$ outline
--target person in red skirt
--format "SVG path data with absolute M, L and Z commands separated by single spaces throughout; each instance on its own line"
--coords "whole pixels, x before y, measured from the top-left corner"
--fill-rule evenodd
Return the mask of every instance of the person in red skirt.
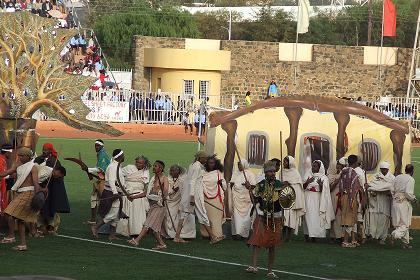
M 249 273 L 257 273 L 258 270 L 257 265 L 258 256 L 261 248 L 265 248 L 269 250 L 268 259 L 268 278 L 278 278 L 272 270 L 275 257 L 275 247 L 281 244 L 282 238 L 282 214 L 283 210 L 279 202 L 280 192 L 285 185 L 280 181 L 276 179 L 276 166 L 274 162 L 268 161 L 264 166 L 265 179 L 259 182 L 256 186 L 252 186 L 249 182 L 245 182 L 245 187 L 251 190 L 254 197 L 256 214 L 256 218 L 253 224 L 253 231 L 248 243 L 248 245 L 252 246 L 252 264 L 245 270 Z

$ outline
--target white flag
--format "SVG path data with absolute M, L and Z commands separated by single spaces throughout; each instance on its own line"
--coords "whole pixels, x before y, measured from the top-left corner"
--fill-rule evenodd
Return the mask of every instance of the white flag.
M 297 33 L 306 33 L 308 32 L 309 22 L 309 17 L 310 5 L 309 0 L 299 0 L 298 14 L 297 19 Z

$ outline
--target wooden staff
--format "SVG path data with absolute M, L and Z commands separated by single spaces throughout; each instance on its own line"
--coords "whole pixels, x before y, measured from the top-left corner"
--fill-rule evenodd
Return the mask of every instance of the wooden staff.
M 283 183 L 283 163 L 282 165 L 283 159 L 283 142 L 282 131 L 280 131 L 280 162 L 281 160 L 280 165 L 280 174 L 281 180 Z
M 163 203 L 166 208 L 167 212 L 174 230 L 175 231 L 178 229 L 175 226 L 175 224 L 170 212 L 166 197 L 164 193 L 164 187 L 161 182 L 158 174 L 156 174 L 155 176 L 155 180 L 156 178 L 158 179 L 158 183 L 162 193 L 162 199 Z M 163 176 L 163 171 L 162 174 Z
M 256 206 L 254 199 L 254 195 L 253 197 L 252 191 L 250 188 L 249 191 L 250 198 L 254 208 L 256 207 Z M 241 162 L 241 158 L 238 150 L 237 147 L 236 142 L 235 145 L 235 150 L 238 157 L 239 162 Z M 242 167 L 243 170 L 242 170 L 245 180 L 246 183 L 250 183 L 249 182 L 248 180 L 243 166 Z M 241 164 L 242 166 L 242 163 Z
M 367 173 L 365 169 L 366 169 L 367 165 L 365 159 L 365 147 L 364 136 L 362 133 L 362 159 L 363 161 L 362 168 L 364 164 L 365 166 L 366 167 L 361 169 L 364 171 L 365 183 L 366 185 L 367 183 Z M 365 216 L 370 203 L 369 200 L 369 194 L 367 190 L 366 191 L 365 186 L 362 186 L 363 192 L 365 195 L 366 197 L 365 204 L 362 210 L 363 212 L 363 216 Z M 368 225 L 370 228 L 370 215 L 368 211 Z

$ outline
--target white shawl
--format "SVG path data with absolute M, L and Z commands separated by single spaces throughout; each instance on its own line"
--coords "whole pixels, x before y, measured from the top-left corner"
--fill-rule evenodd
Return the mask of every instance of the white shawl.
M 392 191 L 394 183 L 395 177 L 396 176 L 392 175 L 388 170 L 388 172 L 385 176 L 380 172 L 375 175 L 373 180 L 369 183 L 369 187 L 368 190 L 371 191 L 381 192 L 388 191 Z
M 287 182 L 292 186 L 295 191 L 296 196 L 296 200 L 295 204 L 292 209 L 295 210 L 299 210 L 298 212 L 298 216 L 302 216 L 304 215 L 306 211 L 305 206 L 305 198 L 303 188 L 303 184 L 301 176 L 296 167 L 295 159 L 291 156 L 287 156 L 289 163 L 289 168 L 287 169 L 283 168 L 283 180 Z
M 11 189 L 13 191 L 17 191 L 21 186 L 24 182 L 30 173 L 34 165 L 34 161 L 30 161 L 17 167 L 16 174 L 17 172 L 17 178 L 15 183 Z
M 308 178 L 315 177 L 314 181 L 308 185 L 308 189 L 315 186 L 319 191 L 319 186 L 317 182 L 318 179 L 321 179 L 323 185 L 321 195 L 320 204 L 319 208 L 321 220 L 324 224 L 324 228 L 329 229 L 331 228 L 331 223 L 335 218 L 335 216 L 331 198 L 329 184 L 329 180 L 325 173 L 325 168 L 321 160 L 315 160 L 320 163 L 320 168 L 318 173 L 312 173 L 312 171 L 308 172 L 305 178 L 305 182 Z

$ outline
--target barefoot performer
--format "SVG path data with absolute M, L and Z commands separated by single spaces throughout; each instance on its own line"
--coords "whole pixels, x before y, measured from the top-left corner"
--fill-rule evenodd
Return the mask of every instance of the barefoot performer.
M 204 165 L 207 160 L 207 154 L 203 151 L 198 151 L 195 156 L 195 162 L 190 165 L 188 169 L 187 176 L 185 184 L 186 188 L 190 191 L 190 210 L 183 212 L 179 221 L 176 234 L 174 240 L 174 242 L 182 243 L 185 242 L 180 236 L 184 224 L 184 220 L 194 211 L 199 223 L 203 225 L 208 233 L 211 239 L 210 243 L 215 244 L 221 241 L 222 239 L 216 237 L 212 231 L 210 226 L 210 222 L 206 211 L 204 199 L 203 180 L 204 169 Z
M 245 187 L 252 190 L 252 191 L 256 205 L 257 216 L 253 224 L 253 231 L 248 243 L 248 244 L 252 246 L 252 258 L 251 265 L 245 270 L 249 273 L 257 273 L 257 260 L 261 247 L 268 249 L 268 272 L 267 277 L 272 278 L 277 278 L 273 271 L 272 272 L 275 256 L 275 247 L 280 245 L 282 237 L 282 214 L 283 210 L 279 200 L 281 191 L 283 187 L 283 183 L 276 179 L 276 164 L 270 161 L 264 164 L 265 179 L 259 182 L 256 186 L 252 186 L 247 180 L 245 183 Z
M 16 242 L 14 231 L 15 220 L 18 220 L 18 227 L 20 238 L 20 244 L 12 249 L 19 251 L 27 251 L 27 246 L 25 232 L 25 223 L 36 223 L 38 214 L 32 210 L 31 203 L 35 193 L 42 191 L 38 182 L 38 171 L 31 159 L 33 155 L 31 149 L 25 147 L 18 150 L 18 154 L 20 165 L 0 173 L 0 177 L 4 177 L 16 173 L 17 177 L 15 184 L 12 188 L 17 194 L 5 210 L 4 213 L 8 215 L 9 234 L 3 239 L 1 243 L 12 243 Z
M 107 153 L 105 149 L 103 140 L 99 139 L 95 141 L 95 150 L 97 154 L 97 162 L 96 167 L 92 168 L 85 169 L 84 171 L 95 174 L 98 174 L 98 179 L 93 185 L 91 196 L 91 218 L 88 224 L 95 224 L 98 204 L 98 199 L 101 195 L 99 191 L 103 186 L 105 182 L 103 180 L 105 172 L 111 161 L 110 157 Z
M 117 149 L 113 151 L 113 157 L 111 162 L 107 168 L 105 174 L 105 187 L 102 193 L 101 197 L 101 201 L 98 209 L 98 213 L 101 219 L 99 223 L 92 225 L 92 233 L 94 237 L 98 237 L 98 230 L 101 226 L 105 224 L 110 223 L 110 231 L 109 240 L 111 241 L 117 239 L 116 234 L 116 227 L 118 222 L 120 218 L 120 201 L 121 195 L 118 194 L 122 192 L 122 190 L 124 183 L 124 177 L 121 170 L 118 165 L 124 162 L 124 153 L 121 149 Z
M 138 246 L 140 242 L 147 234 L 150 230 L 152 231 L 157 243 L 153 249 L 158 250 L 165 250 L 167 247 L 163 240 L 161 231 L 164 226 L 165 218 L 167 215 L 167 208 L 165 208 L 166 200 L 169 189 L 169 183 L 168 179 L 163 173 L 165 165 L 162 161 L 158 160 L 153 164 L 153 171 L 155 175 L 152 177 L 149 184 L 147 197 L 149 201 L 150 207 L 144 226 L 137 238 L 127 241 L 134 246 Z M 134 199 L 145 197 L 145 193 L 130 197 Z

